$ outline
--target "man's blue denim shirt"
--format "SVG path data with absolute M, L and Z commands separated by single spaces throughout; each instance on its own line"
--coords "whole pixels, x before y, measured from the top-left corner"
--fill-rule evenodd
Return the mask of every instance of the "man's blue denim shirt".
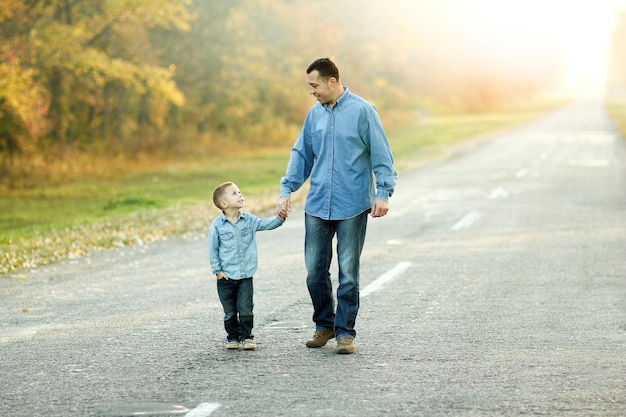
M 253 277 L 258 265 L 258 255 L 255 235 L 256 231 L 271 230 L 283 225 L 284 221 L 275 216 L 268 218 L 260 218 L 254 215 L 240 211 L 237 222 L 233 225 L 222 212 L 210 225 L 208 240 L 210 263 L 214 275 L 222 271 L 230 279 L 240 279 Z
M 310 215 L 328 220 L 341 220 L 351 218 L 365 211 L 371 207 L 374 198 L 388 200 L 394 191 L 397 176 L 391 151 L 379 117 L 374 106 L 360 97 L 349 92 L 348 88 L 344 86 L 344 91 L 332 108 L 317 102 L 309 111 L 299 135 L 294 144 L 285 176 L 281 179 L 280 196 L 286 196 L 299 189 L 310 176 L 310 188 L 305 205 L 305 212 Z

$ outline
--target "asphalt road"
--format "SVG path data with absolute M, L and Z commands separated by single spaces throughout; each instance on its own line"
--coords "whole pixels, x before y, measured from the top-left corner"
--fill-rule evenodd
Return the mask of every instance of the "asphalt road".
M 9 417 L 62 416 L 291 416 L 626 416 L 626 143 L 602 109 L 600 100 L 588 99 L 570 105 L 533 124 L 460 150 L 454 157 L 401 175 L 387 218 L 371 219 L 362 263 L 362 302 L 357 324 L 356 352 L 351 355 L 335 355 L 333 341 L 322 349 L 307 349 L 303 342 L 312 334 L 311 307 L 304 281 L 302 208 L 296 208 L 283 228 L 256 234 L 260 247 L 260 266 L 255 282 L 256 351 L 226 351 L 221 309 L 210 270 L 204 233 L 191 234 L 148 245 L 128 247 L 0 278 L 0 415 Z

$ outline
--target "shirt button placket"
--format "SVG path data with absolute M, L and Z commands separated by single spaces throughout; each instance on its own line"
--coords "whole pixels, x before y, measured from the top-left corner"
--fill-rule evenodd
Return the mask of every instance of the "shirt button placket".
M 332 109 L 330 111 L 330 121 L 328 130 L 329 140 L 329 158 L 328 173 L 327 196 L 327 217 L 330 218 L 331 207 L 332 187 L 332 174 L 334 159 L 334 113 Z

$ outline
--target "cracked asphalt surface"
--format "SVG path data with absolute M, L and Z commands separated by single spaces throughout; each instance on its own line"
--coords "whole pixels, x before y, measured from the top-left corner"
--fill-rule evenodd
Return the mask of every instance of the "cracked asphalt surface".
M 209 267 L 205 231 L 150 244 L 132 246 L 19 273 L 24 279 L 9 276 L 0 278 L 0 415 L 13 417 L 56 416 L 360 416 L 626 416 L 626 143 L 603 111 L 601 100 L 589 99 L 571 104 L 525 127 L 466 148 L 454 158 L 401 174 L 388 217 L 371 220 L 362 261 L 361 289 L 377 282 L 376 290 L 364 292 L 357 324 L 356 353 L 336 356 L 333 341 L 322 349 L 307 349 L 303 342 L 312 334 L 311 307 L 304 281 L 302 208 L 296 208 L 283 228 L 258 234 L 260 265 L 255 281 L 255 330 L 257 351 L 226 351 L 221 309 Z M 393 277 L 378 281 L 399 264 L 407 266 Z

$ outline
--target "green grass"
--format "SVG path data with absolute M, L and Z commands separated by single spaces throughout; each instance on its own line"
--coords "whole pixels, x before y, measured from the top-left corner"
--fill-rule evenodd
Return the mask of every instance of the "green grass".
M 413 125 L 406 126 L 389 133 L 390 141 L 394 154 L 398 162 L 399 169 L 409 169 L 428 160 L 444 156 L 456 145 L 484 139 L 503 130 L 510 129 L 535 118 L 545 113 L 546 109 L 540 110 L 532 110 L 521 112 L 474 115 L 450 116 L 424 119 Z
M 217 184 L 229 180 L 237 183 L 246 197 L 248 211 L 259 211 L 271 208 L 276 201 L 280 176 L 284 174 L 289 154 L 289 146 L 282 149 L 266 149 L 202 161 L 183 161 L 168 168 L 121 176 L 117 179 L 77 182 L 60 186 L 51 186 L 10 192 L 0 197 L 0 274 L 70 258 L 75 258 L 89 253 L 114 247 L 157 240 L 170 235 L 205 229 L 217 212 L 211 202 L 211 192 Z M 533 111 L 469 116 L 455 116 L 419 119 L 409 125 L 387 132 L 399 171 L 410 169 L 423 162 L 443 155 L 454 145 L 482 138 L 486 135 L 517 125 L 545 113 L 546 108 Z
M 0 244 L 5 244 L 11 239 L 27 238 L 32 235 L 44 232 L 52 228 L 57 229 L 100 219 L 122 217 L 142 209 L 155 209 L 201 201 L 208 201 L 213 188 L 219 183 L 228 180 L 236 181 L 247 194 L 254 193 L 277 186 L 288 157 L 288 149 L 283 149 L 248 157 L 244 160 L 237 158 L 221 161 L 211 161 L 201 166 L 187 166 L 183 163 L 166 170 L 129 175 L 117 180 L 76 183 L 53 187 L 45 187 L 14 192 L 0 197 Z

